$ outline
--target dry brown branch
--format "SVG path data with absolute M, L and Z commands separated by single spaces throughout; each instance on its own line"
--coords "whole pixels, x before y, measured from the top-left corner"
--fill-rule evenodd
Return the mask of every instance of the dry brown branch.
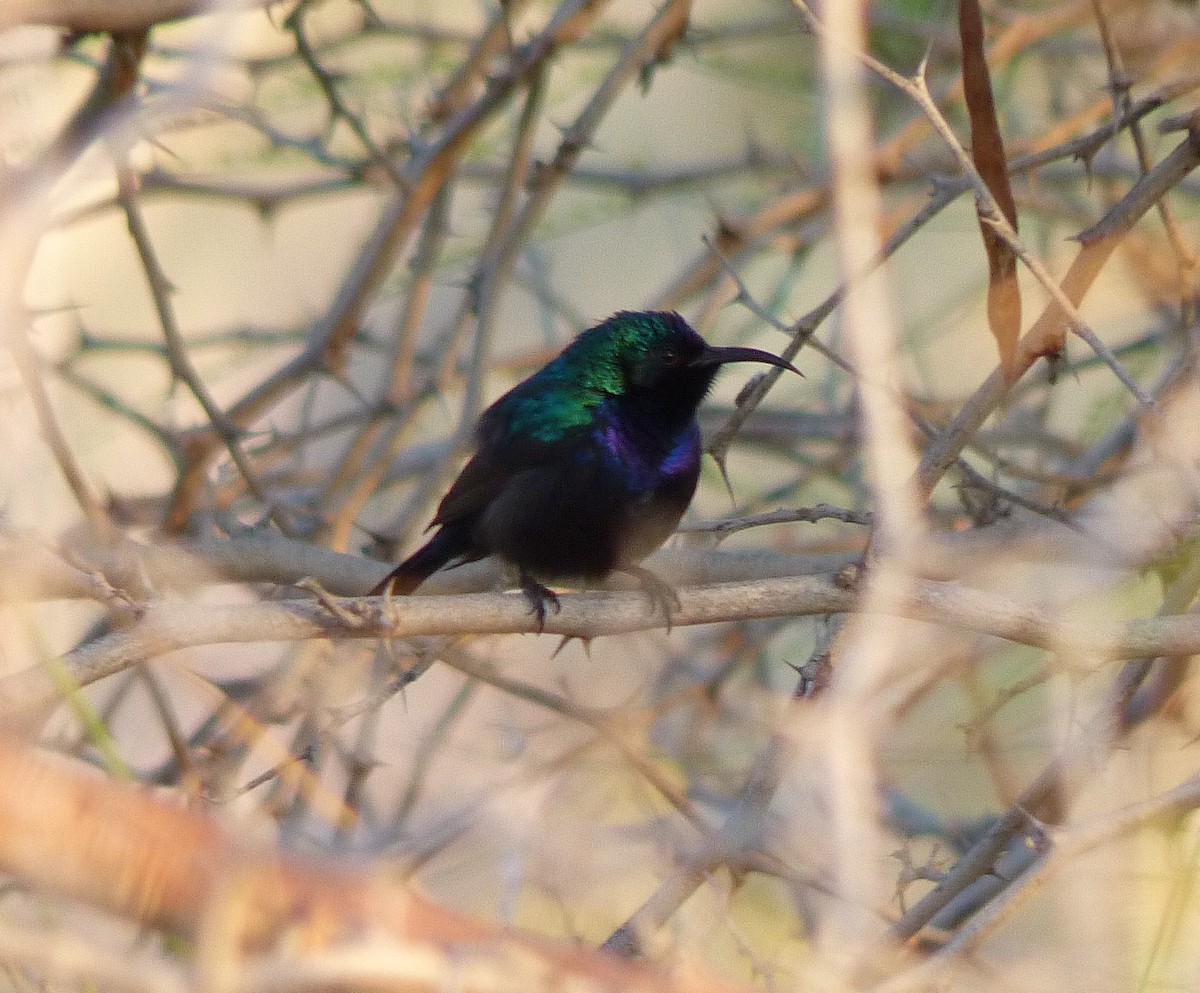
M 7 785 L 0 807 L 0 866 L 28 886 L 93 904 L 145 926 L 169 929 L 193 941 L 200 974 L 228 988 L 261 988 L 262 979 L 284 967 L 299 977 L 361 982 L 373 977 L 416 990 L 441 990 L 450 977 L 464 990 L 554 989 L 678 991 L 736 990 L 683 965 L 672 975 L 653 967 L 628 965 L 612 957 L 571 949 L 495 927 L 442 908 L 405 884 L 387 881 L 382 875 L 328 865 L 240 843 L 215 821 L 156 799 L 143 790 L 119 786 L 9 740 L 0 742 L 0 773 Z

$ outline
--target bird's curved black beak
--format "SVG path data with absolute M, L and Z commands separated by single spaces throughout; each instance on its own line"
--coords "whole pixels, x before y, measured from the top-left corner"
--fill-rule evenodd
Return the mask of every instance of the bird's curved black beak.
M 791 363 L 772 353 L 755 348 L 736 346 L 716 346 L 708 345 L 702 353 L 692 360 L 691 366 L 710 367 L 736 362 L 754 362 L 772 365 L 803 376 Z

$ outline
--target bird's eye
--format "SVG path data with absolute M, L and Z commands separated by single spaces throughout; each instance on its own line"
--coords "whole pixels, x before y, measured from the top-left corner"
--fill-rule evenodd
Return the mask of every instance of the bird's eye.
M 667 348 L 662 351 L 661 355 L 661 359 L 665 364 L 670 365 L 677 364 L 680 359 L 680 354 L 675 348 Z

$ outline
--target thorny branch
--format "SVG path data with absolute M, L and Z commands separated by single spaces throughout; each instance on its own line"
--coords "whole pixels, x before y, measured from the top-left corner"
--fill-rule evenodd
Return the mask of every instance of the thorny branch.
M 1200 651 L 1197 617 L 1193 205 L 1200 127 L 1187 112 L 1194 25 L 1140 49 L 1118 0 L 1084 0 L 1017 14 L 984 7 L 983 37 L 1022 240 L 960 140 L 964 94 L 955 32 L 942 23 L 870 5 L 869 40 L 836 56 L 873 71 L 851 116 L 810 32 L 826 27 L 808 8 L 753 16 L 670 0 L 631 16 L 594 0 L 502 4 L 455 19 L 396 15 L 385 2 L 303 3 L 245 14 L 270 45 L 233 44 L 222 16 L 158 30 L 200 5 L 147 1 L 114 13 L 27 2 L 0 19 L 124 34 L 69 37 L 53 55 L 0 51 L 0 89 L 31 63 L 92 74 L 43 128 L 7 129 L 0 236 L 0 311 L 22 403 L 87 532 L 60 534 L 51 494 L 14 497 L 0 536 L 0 600 L 6 621 L 0 717 L 60 750 L 129 769 L 193 805 L 238 802 L 298 847 L 395 859 L 436 886 L 467 856 L 498 923 L 534 905 L 612 952 L 657 957 L 664 934 L 693 949 L 704 899 L 718 899 L 732 954 L 784 989 L 812 960 L 888 989 L 969 971 L 998 930 L 1081 851 L 1195 807 L 1194 771 L 1172 767 L 1181 786 L 1133 783 L 1139 802 L 1076 815 L 1142 732 L 1173 757 L 1172 722 L 1193 738 L 1187 659 Z M 737 503 L 706 484 L 678 539 L 647 563 L 680 589 L 669 639 L 639 591 L 569 590 L 545 628 L 584 646 L 526 637 L 535 623 L 494 562 L 447 571 L 410 599 L 358 599 L 388 568 L 355 552 L 401 544 L 422 527 L 469 446 L 479 409 L 612 309 L 677 307 L 714 341 L 762 335 L 805 369 L 805 383 L 724 378 L 705 415 L 707 442 Z M 1026 301 L 1046 300 L 1005 377 L 982 362 L 983 251 L 949 249 L 966 195 L 1027 271 Z M 64 937 L 62 959 L 40 956 L 19 928 L 0 929 L 2 963 L 73 981 L 180 990 L 195 981 L 171 962 L 85 952 Z M 961 748 L 934 761 L 968 770 L 980 746 L 997 795 L 976 789 L 969 832 L 905 774 L 895 743 L 946 729 Z M 840 934 L 835 956 L 764 956 L 738 890 L 751 875 L 783 887 L 788 935 L 809 944 Z M 238 297 L 200 261 L 211 243 L 253 275 L 238 316 L 212 319 L 196 302 Z M 205 977 L 229 965 L 221 912 L 198 917 L 181 901 Z M 946 858 L 904 848 L 899 866 L 851 864 L 857 836 L 881 847 L 894 833 L 951 847 Z M 100 281 L 67 277 L 48 292 L 44 259 L 56 244 L 77 245 Z M 1031 708 L 1045 739 L 1035 765 L 1011 760 L 1013 714 Z M 301 982 L 365 979 L 337 957 L 293 965 Z M 251 215 L 272 245 L 237 246 L 223 227 L 230 208 Z M 808 141 L 821 115 L 858 131 L 853 146 Z M 1046 373 L 1036 360 L 1058 351 L 1071 330 L 1091 351 Z M 88 633 L 48 622 L 58 598 L 87 613 Z M 848 252 L 847 210 L 872 239 L 869 252 Z M 146 319 L 106 306 L 107 294 L 147 302 Z M 911 449 L 921 462 L 887 481 L 891 456 Z M 862 291 L 884 275 L 893 290 L 864 309 Z M 189 422 L 173 401 L 181 383 L 200 410 Z M 279 281 L 305 305 L 277 316 Z M 922 966 L 890 953 L 941 945 Z M 213 905 L 237 916 L 248 906 L 223 890 Z M 1015 59 L 1048 81 L 1027 93 Z M 887 556 L 903 580 L 878 595 Z M 164 467 L 142 477 L 148 438 Z M 102 251 L 86 236 L 119 220 Z M 914 828 L 885 813 L 928 810 Z M 83 720 L 54 714 L 66 693 Z M 407 958 L 371 978 L 406 976 Z

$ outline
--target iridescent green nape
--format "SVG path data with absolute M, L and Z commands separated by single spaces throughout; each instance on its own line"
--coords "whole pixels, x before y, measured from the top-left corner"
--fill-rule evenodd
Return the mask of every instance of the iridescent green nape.
M 512 391 L 506 399 L 511 430 L 515 433 L 524 433 L 543 441 L 555 441 L 572 429 L 591 424 L 594 410 L 608 397 L 620 395 L 627 388 L 624 357 L 641 353 L 686 331 L 689 327 L 679 315 L 669 312 L 634 312 L 622 311 L 578 336 L 557 358 Z

